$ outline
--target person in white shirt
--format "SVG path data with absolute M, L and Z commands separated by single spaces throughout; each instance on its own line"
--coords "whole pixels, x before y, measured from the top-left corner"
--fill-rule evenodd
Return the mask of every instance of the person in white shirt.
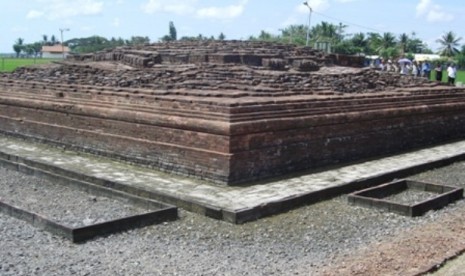
M 419 76 L 418 75 L 418 66 L 415 60 L 412 65 L 412 75 L 415 77 Z
M 448 75 L 448 84 L 450 85 L 454 85 L 456 76 L 456 68 L 454 64 L 453 63 L 449 65 L 447 69 Z

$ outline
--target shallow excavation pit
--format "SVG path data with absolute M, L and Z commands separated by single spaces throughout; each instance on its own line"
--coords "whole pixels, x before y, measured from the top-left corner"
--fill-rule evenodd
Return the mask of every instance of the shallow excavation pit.
M 177 207 L 172 206 L 149 199 L 140 197 L 94 185 L 86 182 L 63 178 L 41 170 L 23 165 L 2 163 L 1 170 L 10 170 L 14 173 L 25 175 L 27 181 L 19 181 L 13 185 L 8 185 L 1 187 L 0 196 L 0 212 L 25 221 L 40 229 L 65 238 L 75 243 L 81 243 L 99 236 L 106 236 L 119 232 L 174 220 L 178 219 Z
M 348 201 L 352 204 L 366 207 L 379 209 L 410 217 L 420 216 L 429 211 L 439 209 L 453 202 L 463 198 L 463 188 L 459 188 L 450 186 L 422 182 L 405 179 L 402 179 L 352 193 L 348 195 Z

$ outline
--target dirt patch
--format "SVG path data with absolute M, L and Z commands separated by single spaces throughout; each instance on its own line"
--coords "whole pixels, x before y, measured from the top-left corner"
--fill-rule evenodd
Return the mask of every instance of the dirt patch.
M 342 256 L 334 261 L 335 265 L 322 269 L 321 275 L 421 275 L 435 270 L 442 265 L 444 261 L 456 256 L 465 250 L 465 219 L 461 213 L 455 213 L 454 214 L 438 220 L 432 223 L 416 227 L 407 232 L 402 232 L 388 240 L 380 241 L 349 255 Z

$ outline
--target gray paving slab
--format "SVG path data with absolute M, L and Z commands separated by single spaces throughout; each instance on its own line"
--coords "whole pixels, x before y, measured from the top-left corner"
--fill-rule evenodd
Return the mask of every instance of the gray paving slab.
M 195 210 L 199 208 L 206 212 L 212 210 L 220 213 L 220 218 L 237 223 L 257 218 L 289 208 L 289 205 L 311 203 L 330 194 L 334 196 L 349 190 L 357 183 L 369 182 L 370 180 L 381 181 L 390 177 L 396 177 L 400 173 L 426 166 L 430 169 L 430 165 L 457 159 L 462 159 L 465 155 L 465 140 L 419 150 L 394 156 L 373 160 L 315 173 L 311 173 L 249 186 L 226 186 L 216 185 L 188 178 L 170 175 L 156 170 L 128 164 L 101 157 L 49 146 L 44 144 L 30 142 L 16 138 L 0 136 L 0 154 L 11 162 L 30 164 L 34 162 L 34 166 L 54 168 L 110 183 L 160 196 L 169 200 L 173 203 L 179 202 L 178 207 Z

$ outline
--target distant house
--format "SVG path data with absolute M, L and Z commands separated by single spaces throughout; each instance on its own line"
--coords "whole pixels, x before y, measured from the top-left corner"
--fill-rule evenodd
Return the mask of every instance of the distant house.
M 424 61 L 432 61 L 440 58 L 440 55 L 434 54 L 414 54 L 414 60 L 421 62 Z
M 42 46 L 41 52 L 43 58 L 63 58 L 63 52 L 65 57 L 68 55 L 69 55 L 70 51 L 69 47 L 65 46 L 63 46 L 60 44 L 55 44 L 57 45 L 49 46 Z

